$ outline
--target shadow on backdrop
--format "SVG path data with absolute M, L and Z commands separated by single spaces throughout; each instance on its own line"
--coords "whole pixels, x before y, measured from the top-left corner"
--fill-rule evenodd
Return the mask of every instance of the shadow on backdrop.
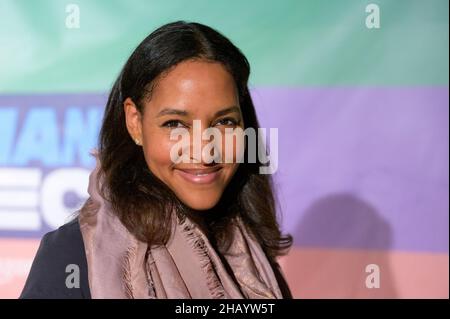
M 392 230 L 388 223 L 371 204 L 350 193 L 338 193 L 325 196 L 315 201 L 304 213 L 293 234 L 295 247 L 284 268 L 295 297 L 303 298 L 396 298 L 396 292 L 394 279 L 391 273 L 389 261 L 389 252 L 392 242 Z M 374 264 L 379 267 L 379 288 L 368 288 L 367 284 L 373 286 L 375 274 L 372 269 L 366 273 L 366 265 Z

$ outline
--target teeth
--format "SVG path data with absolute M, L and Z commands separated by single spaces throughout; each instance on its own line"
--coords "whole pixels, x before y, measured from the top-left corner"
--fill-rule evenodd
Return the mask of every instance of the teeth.
M 205 176 L 209 174 L 210 173 L 203 173 L 205 174 L 200 173 L 195 175 L 198 176 Z

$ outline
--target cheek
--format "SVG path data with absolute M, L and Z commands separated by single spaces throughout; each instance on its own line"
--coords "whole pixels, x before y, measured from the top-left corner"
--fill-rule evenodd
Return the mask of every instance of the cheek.
M 235 160 L 231 161 L 233 162 L 223 162 L 222 164 L 223 168 L 222 170 L 223 172 L 221 182 L 221 187 L 225 187 L 229 183 L 233 176 L 236 172 L 240 164 Z
M 170 150 L 173 146 L 174 142 L 169 139 L 165 134 L 148 132 L 144 137 L 143 149 L 145 158 L 150 170 L 159 178 L 162 179 L 163 175 L 167 169 L 169 169 L 172 164 L 170 156 Z

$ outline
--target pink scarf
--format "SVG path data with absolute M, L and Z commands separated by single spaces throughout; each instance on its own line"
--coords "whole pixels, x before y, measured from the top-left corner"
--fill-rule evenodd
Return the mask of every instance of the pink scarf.
M 228 273 L 221 260 L 203 232 L 187 217 L 181 223 L 174 213 L 171 238 L 165 246 L 155 247 L 136 239 L 112 212 L 108 202 L 103 199 L 99 192 L 99 162 L 96 168 L 91 174 L 88 190 L 90 196 L 79 215 L 79 221 L 87 258 L 89 284 L 92 298 L 267 298 L 283 298 L 272 268 L 260 245 L 245 228 L 240 220 L 236 221 L 233 233 L 233 243 L 224 256 L 232 270 L 235 280 Z

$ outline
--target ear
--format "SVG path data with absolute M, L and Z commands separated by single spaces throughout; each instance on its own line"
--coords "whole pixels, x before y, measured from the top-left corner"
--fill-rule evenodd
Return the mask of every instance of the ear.
M 139 145 L 142 145 L 143 138 L 142 137 L 142 116 L 132 99 L 127 97 L 123 104 L 126 122 L 126 126 L 129 133 L 134 142 Z

